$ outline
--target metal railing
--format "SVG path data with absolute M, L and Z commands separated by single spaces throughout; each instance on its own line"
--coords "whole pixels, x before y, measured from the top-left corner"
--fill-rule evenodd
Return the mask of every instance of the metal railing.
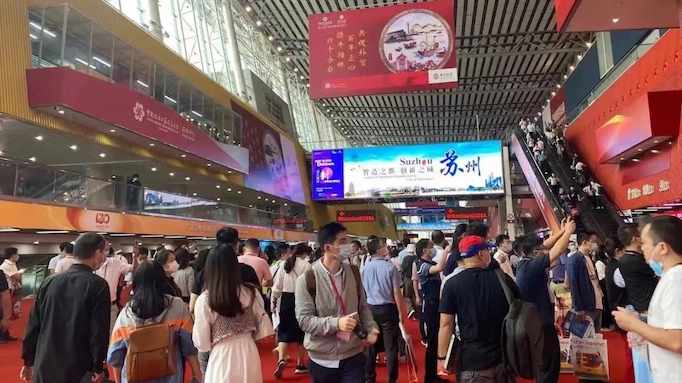
M 138 214 L 159 215 L 262 226 L 284 228 L 284 225 L 273 224 L 274 220 L 294 217 L 274 212 L 245 207 L 229 203 L 195 197 L 113 181 L 101 180 L 75 173 L 0 159 L 0 198 L 9 197 L 41 201 L 45 203 Z M 311 231 L 310 222 L 294 225 L 285 225 L 288 230 Z
M 567 116 L 567 124 L 570 125 L 574 121 L 595 101 L 625 72 L 631 67 L 646 53 L 652 48 L 654 43 L 639 44 L 634 47 L 624 56 L 622 60 L 611 68 L 604 76 L 595 87 Z M 644 42 L 650 37 L 651 33 L 658 33 L 659 30 L 655 30 L 643 38 Z

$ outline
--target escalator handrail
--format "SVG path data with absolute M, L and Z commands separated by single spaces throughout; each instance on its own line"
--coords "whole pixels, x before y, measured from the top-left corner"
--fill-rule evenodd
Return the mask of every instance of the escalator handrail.
M 544 176 L 539 165 L 530 151 L 524 137 L 522 137 L 520 129 L 517 130 L 513 131 L 519 141 L 521 148 L 524 152 L 524 154 L 531 164 L 533 164 L 532 169 L 541 184 L 546 186 L 546 197 L 552 208 L 553 213 L 560 223 L 565 217 L 564 211 L 556 197 L 551 191 L 551 189 Z

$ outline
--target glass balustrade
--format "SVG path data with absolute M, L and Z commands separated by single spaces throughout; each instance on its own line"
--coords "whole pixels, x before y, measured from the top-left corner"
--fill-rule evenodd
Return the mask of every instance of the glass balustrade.
M 121 212 L 151 215 L 159 215 L 193 219 L 203 219 L 231 223 L 237 223 L 267 227 L 277 227 L 301 231 L 310 231 L 311 223 L 306 220 L 297 220 L 296 225 L 282 224 L 272 224 L 277 221 L 286 222 L 297 217 L 232 204 L 174 193 L 113 181 L 101 180 L 73 173 L 37 166 L 4 161 L 0 161 L 0 197 L 13 197 L 41 201 L 45 203 Z

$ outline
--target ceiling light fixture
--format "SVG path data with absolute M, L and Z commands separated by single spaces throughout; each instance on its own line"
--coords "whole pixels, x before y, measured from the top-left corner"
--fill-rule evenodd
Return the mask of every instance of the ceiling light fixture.
M 41 141 L 43 140 L 43 136 L 39 135 L 35 137 L 36 140 Z
M 262 24 L 262 21 L 258 20 L 257 22 L 256 20 L 256 24 L 258 27 L 262 26 L 263 22 Z
M 186 158 L 188 156 L 186 154 L 182 154 L 181 156 L 182 158 Z
M 105 153 L 101 153 L 98 155 L 102 158 L 105 158 L 106 156 L 106 154 Z
M 216 185 L 216 188 L 219 189 L 222 187 L 220 185 Z
M 30 156 L 29 161 L 35 162 L 36 161 L 36 157 L 31 157 Z
M 219 197 L 215 200 L 219 201 L 222 199 Z
M 277 49 L 278 52 L 280 52 L 284 49 L 280 46 L 278 46 Z
M 185 177 L 185 180 L 190 181 L 191 178 L 189 177 Z
M 196 191 L 194 194 L 193 192 L 193 196 L 196 196 L 197 195 Z
M 233 190 L 230 188 L 228 188 L 227 191 L 230 192 Z
M 561 88 L 561 84 L 556 84 L 557 89 L 558 88 Z
M 151 170 L 155 172 L 156 170 L 157 172 L 157 168 L 156 167 L 152 167 Z
M 653 149 L 652 148 L 651 153 L 657 154 L 661 152 L 658 150 Z
M 164 96 L 164 100 L 165 99 L 171 102 L 172 103 L 176 104 L 177 102 L 176 100 L 168 96 Z
M 273 41 L 274 39 L 274 37 L 270 35 L 269 37 L 268 35 L 268 39 L 269 41 Z
M 1 229 L 0 227 L 0 232 L 17 232 L 21 230 L 19 229 L 6 227 L 2 227 Z
M 38 241 L 34 241 L 33 244 L 36 245 L 40 244 L 40 242 Z
M 614 23 L 618 23 L 619 22 L 619 18 L 613 18 L 612 21 Z
M 284 206 L 288 206 L 288 204 L 286 203 L 284 203 Z
M 149 85 L 139 80 L 136 80 L 137 84 L 138 84 L 146 88 L 149 88 Z
M 245 9 L 245 11 L 248 12 L 246 13 L 251 12 L 252 8 L 250 6 L 246 6 Z
M 286 62 L 290 62 L 291 58 L 290 57 L 286 57 L 285 60 Z M 296 72 L 296 69 L 295 70 Z
M 117 131 L 114 129 L 110 129 L 111 134 L 112 133 L 115 133 Z
M 631 160 L 634 162 L 640 162 L 640 159 L 634 158 Z
M 212 166 L 211 163 L 208 163 L 207 166 L 210 167 Z
M 77 150 L 77 145 L 72 145 L 71 144 L 70 149 L 75 150 Z
M 58 113 L 63 115 L 64 113 L 65 115 L 65 111 L 61 109 L 60 110 L 59 108 Z
M 172 172 L 168 174 L 170 175 L 168 176 L 174 176 L 174 173 Z
M 580 61 L 578 60 L 582 60 L 583 56 L 580 54 L 577 55 L 577 60 Z
M 154 147 L 156 145 L 154 143 L 150 143 L 149 145 L 150 147 Z
M 593 45 L 592 44 L 591 42 L 587 42 L 586 45 L 587 48 L 589 48 Z
M 565 79 L 569 78 L 568 77 L 568 75 L 564 74 L 563 77 Z
M 239 194 L 240 194 L 243 192 L 240 190 L 236 192 Z
M 259 196 L 256 198 L 260 199 L 263 197 Z
M 574 65 L 570 65 L 569 68 L 572 72 L 575 68 L 575 66 Z

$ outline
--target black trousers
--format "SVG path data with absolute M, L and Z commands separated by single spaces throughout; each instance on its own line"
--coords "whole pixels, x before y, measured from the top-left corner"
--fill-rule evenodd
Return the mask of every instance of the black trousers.
M 544 353 L 542 362 L 538 369 L 536 383 L 557 383 L 560 375 L 560 365 L 561 361 L 559 340 L 554 325 L 546 325 L 542 327 L 544 342 Z
M 352 357 L 339 361 L 339 368 L 327 368 L 319 365 L 309 359 L 309 375 L 310 373 L 312 383 L 359 383 L 363 382 L 365 373 L 365 368 L 366 357 L 364 353 L 360 353 Z
M 399 315 L 397 305 L 393 304 L 375 306 L 369 305 L 369 308 L 376 322 L 380 329 L 380 336 L 375 345 L 366 348 L 365 353 L 367 357 L 365 372 L 365 379 L 366 383 L 376 383 L 376 355 L 383 350 L 386 354 L 387 371 L 388 377 L 387 383 L 396 383 L 398 378 L 399 362 L 399 340 L 400 336 L 399 321 Z
M 426 337 L 427 346 L 426 348 L 424 368 L 425 372 L 425 381 L 429 381 L 437 378 L 438 336 L 440 326 L 439 301 L 425 301 L 423 303 L 423 308 L 422 315 Z

